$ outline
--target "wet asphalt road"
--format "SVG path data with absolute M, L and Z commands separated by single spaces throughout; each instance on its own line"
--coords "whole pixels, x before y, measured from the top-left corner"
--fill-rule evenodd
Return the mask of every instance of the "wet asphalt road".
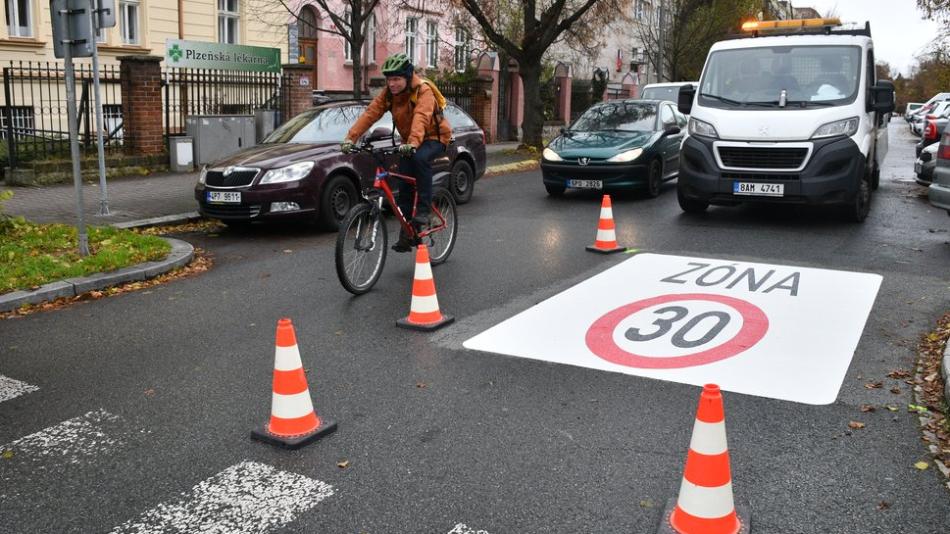
M 268 532 L 389 533 L 447 533 L 461 523 L 491 533 L 574 533 L 655 532 L 664 504 L 679 488 L 699 387 L 465 350 L 460 344 L 471 336 L 630 257 L 585 253 L 594 236 L 600 197 L 580 194 L 548 199 L 536 171 L 479 181 L 472 203 L 460 208 L 461 232 L 450 262 L 434 268 L 440 304 L 458 323 L 432 335 L 397 329 L 393 321 L 407 314 L 413 258 L 392 253 L 376 289 L 356 298 L 341 289 L 333 269 L 333 235 L 284 226 L 183 237 L 215 256 L 211 272 L 151 289 L 0 323 L 0 374 L 39 388 L 0 404 L 0 443 L 11 443 L 99 409 L 110 414 L 94 440 L 72 439 L 73 447 L 36 444 L 33 453 L 0 457 L 0 533 L 109 532 L 245 459 L 325 482 L 335 493 Z M 913 403 L 908 385 L 884 376 L 894 368 L 913 369 L 915 342 L 950 305 L 950 217 L 928 205 L 924 189 L 912 182 L 913 140 L 900 120 L 891 124 L 891 147 L 868 221 L 855 225 L 826 210 L 790 208 L 712 208 L 703 216 L 687 216 L 678 209 L 672 182 L 656 200 L 630 194 L 613 198 L 619 243 L 650 252 L 878 273 L 884 280 L 836 403 L 819 407 L 726 392 L 726 416 L 736 498 L 751 503 L 753 533 L 941 534 L 950 529 L 950 497 L 939 472 L 914 470 L 913 463 L 928 458 L 914 417 L 904 411 L 861 413 L 860 404 Z M 275 322 L 285 316 L 293 319 L 317 412 L 339 422 L 339 432 L 300 451 L 288 452 L 250 441 L 248 432 L 268 419 Z M 212 524 L 223 519 L 213 506 L 203 512 Z M 864 430 L 848 431 L 852 419 L 867 423 Z M 884 381 L 881 389 L 865 389 L 870 381 Z

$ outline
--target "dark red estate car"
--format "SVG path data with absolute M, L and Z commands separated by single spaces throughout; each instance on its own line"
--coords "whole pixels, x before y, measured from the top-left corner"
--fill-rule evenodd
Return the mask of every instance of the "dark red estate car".
M 361 188 L 372 186 L 376 165 L 372 156 L 364 153 L 344 154 L 338 148 L 347 131 L 367 106 L 366 101 L 349 101 L 324 105 L 299 114 L 273 132 L 259 145 L 241 151 L 202 169 L 195 193 L 201 215 L 232 225 L 243 225 L 254 221 L 293 218 L 318 222 L 326 229 L 335 230 L 349 210 L 359 199 Z M 485 140 L 483 132 L 473 119 L 457 106 L 449 103 L 444 113 L 453 130 L 453 139 L 445 154 L 433 160 L 435 187 L 447 187 L 460 205 L 471 199 L 475 181 L 484 174 L 486 163 Z M 369 130 L 392 129 L 392 120 L 388 113 Z M 378 143 L 393 144 L 391 137 Z M 390 164 L 397 164 L 394 156 Z

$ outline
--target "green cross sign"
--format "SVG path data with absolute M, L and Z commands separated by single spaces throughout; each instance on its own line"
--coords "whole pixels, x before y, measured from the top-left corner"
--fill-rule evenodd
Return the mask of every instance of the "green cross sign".
M 177 62 L 182 58 L 183 53 L 179 45 L 177 43 L 172 45 L 168 51 L 169 56 L 172 58 L 173 62 Z

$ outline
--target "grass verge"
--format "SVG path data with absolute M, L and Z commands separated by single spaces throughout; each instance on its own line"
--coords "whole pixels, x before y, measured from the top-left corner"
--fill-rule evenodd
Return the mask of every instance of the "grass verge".
M 18 290 L 26 290 L 63 279 L 111 271 L 139 263 L 162 259 L 170 252 L 170 244 L 157 237 L 111 227 L 88 227 L 90 255 L 84 257 L 79 254 L 77 231 L 76 227 L 60 224 L 35 224 L 20 218 L 0 218 L 0 294 Z

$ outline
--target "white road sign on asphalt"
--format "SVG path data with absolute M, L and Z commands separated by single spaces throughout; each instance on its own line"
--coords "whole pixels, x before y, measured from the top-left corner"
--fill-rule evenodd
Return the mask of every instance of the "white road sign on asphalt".
M 881 275 L 778 265 L 650 254 L 640 254 L 563 292 L 464 342 L 465 348 L 697 385 L 713 382 L 730 391 L 810 404 L 829 404 L 835 401 L 882 281 Z

